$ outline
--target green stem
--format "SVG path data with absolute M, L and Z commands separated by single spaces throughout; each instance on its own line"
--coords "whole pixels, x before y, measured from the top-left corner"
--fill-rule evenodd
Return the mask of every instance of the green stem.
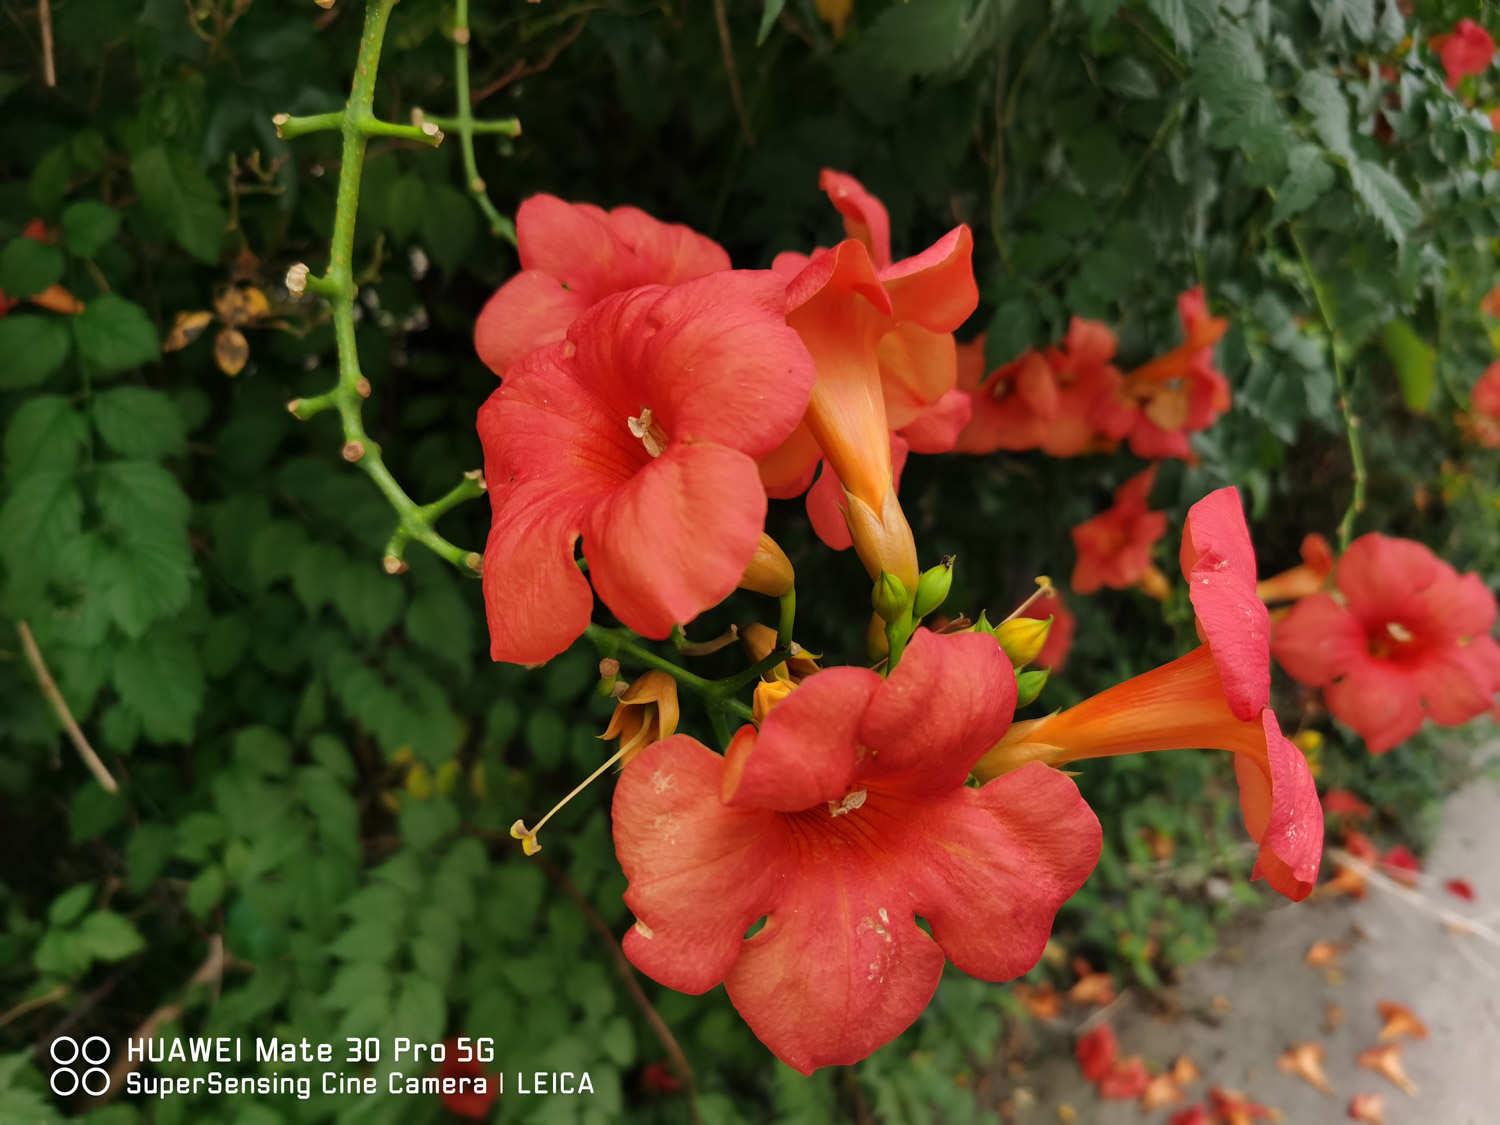
M 353 248 L 365 151 L 371 134 L 408 137 L 435 145 L 443 138 L 436 126 L 397 126 L 377 120 L 373 112 L 374 88 L 384 36 L 395 0 L 370 0 L 367 6 L 349 97 L 342 112 L 297 119 L 278 114 L 274 122 L 283 136 L 293 137 L 314 131 L 337 128 L 342 134 L 341 161 L 327 271 L 322 276 L 309 276 L 300 264 L 291 273 L 301 275 L 306 290 L 324 297 L 331 305 L 339 376 L 334 387 L 320 395 L 291 401 L 287 408 L 303 421 L 327 410 L 337 410 L 343 430 L 343 457 L 366 472 L 394 509 L 399 521 L 386 550 L 385 567 L 391 574 L 406 569 L 401 555 L 407 542 L 414 540 L 466 573 L 478 573 L 482 556 L 449 542 L 432 529 L 434 520 L 459 502 L 483 493 L 481 478 L 468 478 L 444 497 L 424 507 L 412 499 L 386 467 L 379 447 L 366 433 L 362 419 L 363 400 L 370 394 L 370 383 L 361 373 L 355 334 L 354 305 L 358 288 L 353 269 Z
M 747 680 L 744 672 L 722 680 L 711 680 L 697 675 L 661 656 L 636 640 L 628 631 L 610 629 L 590 623 L 584 634 L 604 657 L 627 658 L 642 666 L 666 673 L 684 687 L 705 698 L 712 718 L 715 711 L 747 721 L 753 720 L 753 714 L 747 705 L 733 697 L 733 693 L 762 673 L 759 665 Z M 776 662 L 786 657 L 783 652 Z
M 779 599 L 779 616 L 777 634 L 777 649 L 789 649 L 793 641 L 796 610 L 796 591 L 795 586 Z
M 1367 473 L 1360 435 L 1360 422 L 1352 407 L 1349 378 L 1342 361 L 1338 336 L 1330 304 L 1294 223 L 1287 222 L 1289 234 L 1314 297 L 1315 303 L 1328 335 L 1330 352 L 1338 394 L 1338 407 L 1343 423 L 1351 460 L 1353 483 L 1351 498 L 1338 527 L 1338 536 L 1341 553 L 1349 547 L 1356 518 L 1364 510 Z
M 514 246 L 518 246 L 514 223 L 498 211 L 488 197 L 485 183 L 478 172 L 473 139 L 476 132 L 490 132 L 512 137 L 520 134 L 520 122 L 514 118 L 499 121 L 475 122 L 472 111 L 469 72 L 469 45 L 471 36 L 468 20 L 468 0 L 456 0 L 453 33 L 457 115 L 451 119 L 451 129 L 458 134 L 466 186 L 488 223 L 492 234 Z

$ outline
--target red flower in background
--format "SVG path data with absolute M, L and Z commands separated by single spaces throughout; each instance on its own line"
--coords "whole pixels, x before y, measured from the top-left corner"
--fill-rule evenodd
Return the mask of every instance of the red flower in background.
M 511 368 L 478 415 L 493 514 L 484 560 L 484 590 L 493 658 L 518 663 L 544 662 L 567 648 L 590 622 L 593 589 L 623 623 L 645 636 L 660 638 L 732 592 L 759 545 L 767 504 L 755 460 L 784 440 L 801 419 L 814 373 L 806 351 L 784 321 L 782 283 L 770 272 L 722 272 L 669 289 L 651 285 L 607 298 L 573 323 L 566 340 L 530 353 Z M 574 561 L 574 545 L 581 535 L 590 569 L 587 579 Z
M 1473 440 L 1487 448 L 1500 448 L 1500 360 L 1488 367 L 1472 389 L 1469 412 L 1459 417 L 1460 424 Z
M 1437 53 L 1446 73 L 1447 85 L 1455 89 L 1464 77 L 1481 74 L 1490 65 L 1495 51 L 1495 42 L 1486 30 L 1471 19 L 1465 18 L 1457 22 L 1451 32 L 1431 38 L 1430 45 Z
M 1361 735 L 1373 753 L 1384 753 L 1416 732 L 1426 717 L 1440 725 L 1458 725 L 1490 710 L 1500 686 L 1500 647 L 1489 634 L 1496 619 L 1496 598 L 1475 573 L 1461 575 L 1418 542 L 1371 533 L 1358 538 L 1339 560 L 1335 578 L 1340 598 L 1322 592 L 1300 600 L 1277 626 L 1272 651 L 1294 679 L 1324 689 L 1330 711 Z
M 920 629 L 889 680 L 861 667 L 834 668 L 811 674 L 767 715 L 760 729 L 742 727 L 724 758 L 684 735 L 656 743 L 622 773 L 612 805 L 616 851 L 630 885 L 624 898 L 638 920 L 624 938 L 625 953 L 640 970 L 668 987 L 697 995 L 723 982 L 735 1007 L 771 1052 L 802 1073 L 863 1058 L 907 1028 L 931 999 L 946 960 L 981 980 L 1008 980 L 1030 969 L 1042 952 L 1056 911 L 1086 879 L 1098 857 L 1102 834 L 1070 778 L 1041 766 L 1019 770 L 977 789 L 964 784 L 977 758 L 1007 730 L 1016 697 L 1011 664 L 991 639 L 977 633 L 944 637 Z M 763 917 L 766 923 L 748 939 L 745 931 Z M 915 924 L 915 915 L 927 919 L 931 936 Z
M 1286 897 L 1301 900 L 1315 884 L 1322 853 L 1323 817 L 1313 778 L 1303 755 L 1282 734 L 1269 702 L 1269 655 L 1263 606 L 1255 597 L 1255 556 L 1242 516 L 1229 511 L 1239 506 L 1238 490 L 1226 487 L 1197 502 L 1188 512 L 1181 561 L 1205 643 L 1183 657 L 1112 687 L 1065 711 L 1013 726 L 1002 741 L 974 767 L 980 779 L 996 777 L 1035 761 L 1055 766 L 1096 757 L 1172 749 L 1211 748 L 1233 752 L 1242 816 L 1259 849 L 1254 873 Z
M 1185 339 L 1184 344 L 1132 371 L 1126 378 L 1126 393 L 1140 405 L 1129 433 L 1130 450 L 1137 456 L 1148 459 L 1177 458 L 1187 460 L 1193 457 L 1187 434 L 1208 428 L 1229 406 L 1231 397 L 1227 380 L 1213 365 L 1213 348 L 1228 328 L 1227 320 L 1210 316 L 1201 286 L 1182 293 L 1177 302 Z
M 445 1058 L 439 1068 L 438 1077 L 445 1080 L 485 1079 L 485 1093 L 469 1090 L 441 1094 L 440 1099 L 445 1108 L 455 1115 L 475 1119 L 482 1119 L 487 1117 L 500 1092 L 498 1080 L 478 1060 L 458 1061 L 458 1039 L 450 1038 L 443 1042 L 446 1049 Z
M 1156 474 L 1156 466 L 1152 465 L 1117 488 L 1112 507 L 1071 529 L 1077 557 L 1071 580 L 1072 589 L 1081 594 L 1091 594 L 1105 586 L 1121 590 L 1144 582 L 1149 593 L 1164 589 L 1165 583 L 1151 562 L 1151 550 L 1167 529 L 1165 512 L 1148 510 L 1148 499 Z
M 718 244 L 684 226 L 664 223 L 631 206 L 607 211 L 592 205 L 570 203 L 543 193 L 526 199 L 517 210 L 516 225 L 521 269 L 488 300 L 475 325 L 475 347 L 482 361 L 499 376 L 529 351 L 562 340 L 569 326 L 586 310 L 609 295 L 644 285 L 672 285 L 730 268 L 729 256 Z
M 1330 545 L 1324 537 L 1310 532 L 1302 541 L 1300 548 L 1301 563 L 1259 582 L 1256 589 L 1258 597 L 1268 604 L 1299 599 L 1322 590 L 1334 568 L 1334 556 Z

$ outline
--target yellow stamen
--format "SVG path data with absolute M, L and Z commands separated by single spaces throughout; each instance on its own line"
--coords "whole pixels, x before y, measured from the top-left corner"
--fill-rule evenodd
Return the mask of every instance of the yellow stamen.
M 540 819 L 533 828 L 527 828 L 523 819 L 517 819 L 510 828 L 510 836 L 521 841 L 524 854 L 528 856 L 537 855 L 542 849 L 537 837 L 544 825 L 558 812 L 596 780 L 627 753 L 627 747 L 623 747 L 602 763 Z
M 1399 643 L 1408 643 L 1414 639 L 1413 634 L 1405 627 L 1399 623 L 1393 621 L 1386 624 L 1386 632 L 1395 640 Z
M 643 407 L 639 415 L 628 418 L 627 424 L 632 435 L 641 440 L 651 457 L 659 457 L 665 449 L 668 441 L 666 433 L 654 419 L 650 407 Z
M 1034 580 L 1038 588 L 1030 595 L 999 624 L 1003 624 L 1020 616 L 1032 605 L 1041 598 L 1054 595 L 1055 589 L 1049 575 L 1038 575 Z

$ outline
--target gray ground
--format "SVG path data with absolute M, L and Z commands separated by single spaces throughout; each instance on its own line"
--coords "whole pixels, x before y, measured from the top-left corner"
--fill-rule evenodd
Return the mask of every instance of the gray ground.
M 1386 1125 L 1493 1125 L 1500 1122 L 1500 783 L 1482 779 L 1456 795 L 1446 809 L 1443 827 L 1416 893 L 1403 893 L 1391 883 L 1370 886 L 1366 900 L 1331 899 L 1280 908 L 1247 926 L 1220 955 L 1189 970 L 1182 983 L 1165 998 L 1174 1015 L 1149 1011 L 1145 999 L 1128 993 L 1103 1014 L 1118 1032 L 1122 1054 L 1140 1053 L 1153 1071 L 1163 1069 L 1180 1052 L 1191 1056 L 1204 1076 L 1188 1093 L 1201 1099 L 1212 1084 L 1235 1088 L 1280 1111 L 1288 1123 L 1344 1122 L 1351 1094 L 1384 1093 Z M 1082 1125 L 1166 1121 L 1172 1110 L 1143 1114 L 1135 1103 L 1103 1102 L 1083 1080 L 1070 1056 L 1054 1055 L 1019 1082 L 1036 1100 L 1017 1117 L 1028 1125 L 1059 1121 L 1058 1106 L 1069 1105 Z M 1415 1099 L 1354 1062 L 1358 1052 L 1377 1043 L 1379 1000 L 1403 1002 L 1427 1023 L 1432 1035 L 1426 1041 L 1403 1041 L 1402 1064 L 1420 1091 Z M 1277 1070 L 1276 1059 L 1292 1042 L 1313 1039 L 1326 1044 L 1324 1068 L 1336 1094 L 1322 1094 L 1300 1079 Z M 1303 958 L 1312 942 L 1329 939 L 1347 944 L 1336 973 L 1307 967 Z M 1456 876 L 1470 881 L 1477 898 L 1469 905 L 1445 891 L 1442 883 Z M 1447 928 L 1454 916 L 1474 921 L 1481 931 L 1462 937 Z M 1343 1008 L 1344 1024 L 1330 1032 L 1323 1025 L 1329 1004 Z M 1228 999 L 1228 1013 L 1216 1012 L 1215 997 Z

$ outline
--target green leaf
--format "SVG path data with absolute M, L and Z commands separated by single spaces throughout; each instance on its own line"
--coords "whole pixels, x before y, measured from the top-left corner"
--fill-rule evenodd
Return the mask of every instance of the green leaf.
M 172 236 L 179 245 L 201 261 L 211 264 L 217 260 L 227 217 L 219 201 L 219 194 L 198 163 L 184 153 L 157 146 L 135 153 L 131 163 L 132 177 L 144 207 Z
M 1436 384 L 1436 354 L 1433 348 L 1423 340 L 1409 322 L 1398 319 L 1387 322 L 1382 331 L 1382 344 L 1395 369 L 1404 402 L 1410 411 L 1421 414 L 1429 409 Z
M 174 476 L 159 464 L 138 460 L 116 460 L 100 464 L 97 469 L 97 501 L 106 523 L 126 535 L 138 534 L 153 536 L 179 531 L 186 526 L 190 503 Z
M 1296 94 L 1300 105 L 1312 118 L 1315 132 L 1326 147 L 1339 156 L 1352 157 L 1352 151 L 1348 102 L 1337 80 L 1330 74 L 1320 71 L 1307 71 L 1298 83 Z
M 115 294 L 104 294 L 89 302 L 82 313 L 73 319 L 73 335 L 81 356 L 101 374 L 110 374 L 140 366 L 156 359 L 159 353 L 156 329 L 142 307 Z
M 1146 5 L 1167 30 L 1178 47 L 1183 50 L 1190 50 L 1193 42 L 1193 35 L 1185 0 L 1147 0 Z
M 973 33 L 977 20 L 969 0 L 923 0 L 923 3 L 897 4 L 886 8 L 865 31 L 859 45 L 860 62 L 898 76 L 915 76 L 936 74 L 959 66 L 965 59 L 973 42 Z
M 445 582 L 422 590 L 413 598 L 405 620 L 406 633 L 412 643 L 439 658 L 458 665 L 467 665 L 471 659 L 475 643 L 475 614 L 453 582 Z
M 66 322 L 56 317 L 14 312 L 0 319 L 0 391 L 29 388 L 47 380 L 63 363 L 72 344 Z
M 185 534 L 180 528 L 149 525 L 133 529 L 120 547 L 106 543 L 96 546 L 91 571 L 95 584 L 112 618 L 126 635 L 133 638 L 141 636 L 156 621 L 175 614 L 187 605 L 191 593 L 192 561 Z
M 763 45 L 769 36 L 771 30 L 785 6 L 786 0 L 764 0 L 762 14 L 756 41 L 757 46 Z
M 1410 231 L 1422 218 L 1422 210 L 1400 181 L 1389 171 L 1374 161 L 1356 160 L 1349 164 L 1351 182 L 1356 194 L 1366 206 L 1371 214 L 1397 243 L 1403 242 Z
M 54 900 L 48 910 L 47 920 L 50 927 L 67 927 L 79 918 L 93 901 L 95 890 L 93 884 L 83 883 L 72 887 Z
M 36 469 L 66 470 L 75 467 L 88 440 L 87 424 L 66 397 L 55 395 L 38 395 L 28 399 L 15 412 L 5 432 L 4 448 L 7 473 L 14 479 Z
M 94 396 L 91 406 L 93 421 L 106 445 L 124 456 L 151 459 L 180 453 L 185 445 L 185 434 L 180 415 L 172 400 L 160 392 L 138 387 L 118 387 Z
M 222 900 L 226 887 L 226 876 L 222 867 L 214 865 L 205 868 L 189 883 L 185 897 L 185 904 L 189 912 L 200 919 L 205 918 Z
M 1294 148 L 1289 155 L 1289 169 L 1287 175 L 1275 193 L 1275 204 L 1273 210 L 1273 222 L 1280 222 L 1299 214 L 1315 202 L 1334 185 L 1335 177 L 1334 169 L 1317 146 L 1305 143 Z
M 433 260 L 444 269 L 451 270 L 459 264 L 476 242 L 479 230 L 474 207 L 462 193 L 448 185 L 433 185 L 428 187 L 426 204 L 421 219 L 421 238 Z
M 446 1025 L 446 1006 L 441 988 L 425 977 L 412 973 L 402 978 L 392 1013 L 392 1027 L 401 1029 L 399 1033 L 418 1041 L 435 1042 L 440 1040 Z
M 22 300 L 31 297 L 59 281 L 62 277 L 65 261 L 61 250 L 55 246 L 23 236 L 11 240 L 0 253 L 0 289 L 12 300 Z
M 72 253 L 82 258 L 91 259 L 108 243 L 113 240 L 120 226 L 120 215 L 112 208 L 98 201 L 87 200 L 72 204 L 62 213 L 61 224 L 64 243 Z
M 111 911 L 96 911 L 85 918 L 75 933 L 75 938 L 93 961 L 116 962 L 131 956 L 145 948 L 145 942 L 133 924 L 123 916 Z
M 139 715 L 146 736 L 156 742 L 186 742 L 191 738 L 203 700 L 204 686 L 202 669 L 193 647 L 183 636 L 154 632 L 140 640 L 122 645 L 116 653 L 113 671 L 113 682 L 123 702 Z
M 83 504 L 71 470 L 48 469 L 30 473 L 16 481 L 8 499 L 0 507 L 0 558 L 4 559 L 13 581 L 40 576 L 43 582 L 51 569 L 51 560 L 70 546 L 80 536 Z
M 145 822 L 135 829 L 126 848 L 125 856 L 129 888 L 136 894 L 143 893 L 153 884 L 164 869 L 172 854 L 175 844 L 174 834 L 170 826 L 158 823 Z

